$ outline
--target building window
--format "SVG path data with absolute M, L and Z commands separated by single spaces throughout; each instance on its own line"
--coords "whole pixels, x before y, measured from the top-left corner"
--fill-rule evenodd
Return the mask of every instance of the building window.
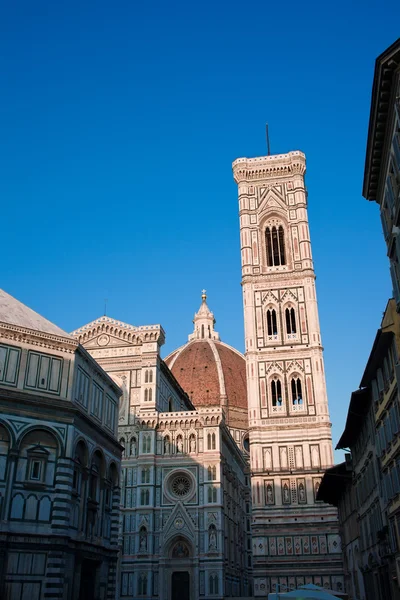
M 33 483 L 45 483 L 46 468 L 48 457 L 47 453 L 41 450 L 39 446 L 28 453 L 28 461 L 26 475 L 26 480 Z
M 292 405 L 301 405 L 303 404 L 302 393 L 302 388 L 300 379 L 294 377 L 291 381 Z
M 267 312 L 267 327 L 268 335 L 276 335 L 278 334 L 277 327 L 277 322 L 276 311 L 273 309 L 268 309 Z
M 148 383 L 149 378 L 148 375 L 148 370 L 146 370 L 145 373 L 145 383 Z
M 142 484 L 143 483 L 150 483 L 150 468 L 146 467 L 147 468 L 142 468 L 141 475 Z
M 286 308 L 285 313 L 287 334 L 296 334 L 296 321 L 294 308 Z
M 138 595 L 141 596 L 146 596 L 147 594 L 147 589 L 148 585 L 147 584 L 147 574 L 145 573 L 140 573 L 138 580 Z
M 149 489 L 141 489 L 140 496 L 140 502 L 141 506 L 148 506 L 150 503 L 150 493 Z
M 30 475 L 30 479 L 33 480 L 40 481 L 41 479 L 42 465 L 43 465 L 42 461 L 38 460 L 32 460 L 31 464 Z
M 219 592 L 219 585 L 218 576 L 216 573 L 212 573 L 209 578 L 209 593 L 213 595 L 217 595 Z
M 146 388 L 144 392 L 144 401 L 147 402 L 148 400 L 148 389 Z
M 281 383 L 279 379 L 275 380 L 271 380 L 271 384 L 272 406 L 276 407 L 277 406 L 282 406 L 282 392 Z
M 267 262 L 268 266 L 278 266 L 286 264 L 285 253 L 284 235 L 284 231 L 282 226 L 277 227 L 273 226 L 274 227 L 267 227 L 265 232 L 266 242 Z
M 152 400 L 152 390 L 150 387 L 149 392 L 149 394 L 148 399 L 150 403 Z
M 211 481 L 216 480 L 216 467 L 215 465 L 213 466 L 209 466 L 208 469 L 208 480 Z
M 216 438 L 215 433 L 210 434 L 210 432 L 207 437 L 207 446 L 209 450 L 214 449 L 216 449 Z
M 149 435 L 144 435 L 142 441 L 142 453 L 146 454 L 151 452 L 151 436 Z
M 208 503 L 216 503 L 217 501 L 217 490 L 215 487 L 211 486 L 209 486 L 208 491 Z

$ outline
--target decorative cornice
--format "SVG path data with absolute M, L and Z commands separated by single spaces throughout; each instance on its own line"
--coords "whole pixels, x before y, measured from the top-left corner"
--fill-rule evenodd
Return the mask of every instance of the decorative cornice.
M 234 161 L 232 165 L 235 182 L 238 183 L 245 181 L 263 180 L 270 178 L 280 178 L 298 174 L 303 175 L 306 170 L 305 155 L 299 151 L 294 151 L 286 154 L 259 157 L 255 158 L 240 158 Z
M 103 332 L 112 334 L 134 344 L 140 345 L 144 342 L 151 341 L 157 341 L 160 346 L 165 342 L 165 333 L 161 325 L 136 326 L 130 325 L 107 316 L 103 316 L 73 331 L 71 335 L 81 343 L 83 343 L 92 337 Z
M 72 354 L 74 353 L 78 346 L 78 342 L 70 338 L 55 335 L 25 328 L 20 326 L 12 325 L 5 323 L 0 323 L 0 339 L 3 339 L 19 343 L 24 343 L 50 350 Z

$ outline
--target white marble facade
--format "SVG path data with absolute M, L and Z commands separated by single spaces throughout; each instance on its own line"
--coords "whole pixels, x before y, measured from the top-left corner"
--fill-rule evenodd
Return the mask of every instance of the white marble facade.
M 265 596 L 279 584 L 292 588 L 305 583 L 313 583 L 335 589 L 343 589 L 342 561 L 336 509 L 316 501 L 316 493 L 324 470 L 332 465 L 333 459 L 330 422 L 325 381 L 323 358 L 307 212 L 307 194 L 304 181 L 305 157 L 300 151 L 280 155 L 237 159 L 233 164 L 234 179 L 238 184 L 247 377 L 253 504 L 252 517 L 253 551 L 256 558 L 254 566 L 254 595 Z
M 151 597 L 167 600 L 248 596 L 251 590 L 250 493 L 247 459 L 232 437 L 225 422 L 224 410 L 221 406 L 195 408 L 160 356 L 160 347 L 164 341 L 164 332 L 160 326 L 134 327 L 106 317 L 102 317 L 72 333 L 108 373 L 123 389 L 119 419 L 119 441 L 125 449 L 122 464 L 122 496 L 120 581 L 119 594 L 121 599 Z
M 4 292 L 0 290 L 0 597 L 9 600 L 42 600 L 46 598 L 65 600 L 114 600 L 116 592 L 120 490 L 119 484 L 121 449 L 117 441 L 117 421 L 120 390 L 83 348 L 69 335 Z

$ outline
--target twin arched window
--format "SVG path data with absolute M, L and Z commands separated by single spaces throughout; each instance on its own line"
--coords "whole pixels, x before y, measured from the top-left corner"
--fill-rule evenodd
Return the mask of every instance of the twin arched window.
M 142 453 L 150 453 L 151 451 L 151 436 L 149 435 L 144 435 L 142 441 Z
M 141 479 L 142 483 L 150 483 L 150 468 L 146 467 L 144 468 L 142 468 L 141 475 Z
M 152 383 L 153 379 L 153 374 L 152 370 L 146 370 L 145 373 L 145 383 Z
M 276 335 L 278 334 L 277 323 L 277 318 L 276 311 L 273 309 L 268 309 L 267 312 L 267 327 L 268 335 Z
M 286 308 L 285 313 L 287 334 L 295 334 L 296 332 L 296 321 L 294 308 Z
M 218 574 L 214 573 L 210 575 L 209 580 L 209 593 L 213 595 L 215 595 L 219 593 L 219 587 Z
M 216 449 L 216 438 L 215 433 L 210 434 L 210 432 L 207 437 L 207 446 L 209 450 L 214 449 L 212 450 Z
M 210 486 L 208 489 L 208 503 L 216 503 L 217 501 L 217 489 L 214 487 Z
M 144 400 L 147 401 L 151 402 L 152 400 L 152 390 L 151 388 L 147 389 L 147 387 L 144 392 Z
M 302 396 L 302 389 L 301 382 L 299 378 L 293 377 L 291 381 L 291 385 L 292 403 L 294 405 L 302 405 L 303 401 Z
M 277 380 L 272 380 L 271 383 L 271 388 L 272 406 L 282 406 L 282 387 L 281 382 L 278 378 Z
M 216 480 L 216 474 L 217 476 L 216 467 L 215 465 L 213 466 L 209 466 L 208 469 L 208 479 L 209 481 Z
M 141 506 L 148 506 L 150 503 L 150 490 L 148 489 L 141 489 L 140 497 L 141 503 L 140 501 Z
M 267 262 L 268 266 L 278 266 L 286 264 L 285 248 L 284 237 L 284 231 L 282 226 L 277 227 L 273 226 L 271 227 L 267 227 L 265 233 L 266 244 Z
M 147 574 L 142 572 L 139 576 L 138 581 L 138 595 L 141 596 L 146 596 L 147 594 L 147 586 L 148 588 L 147 579 Z

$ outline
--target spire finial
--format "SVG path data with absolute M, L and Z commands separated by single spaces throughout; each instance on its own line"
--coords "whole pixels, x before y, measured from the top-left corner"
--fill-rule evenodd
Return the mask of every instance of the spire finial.
M 202 339 L 206 338 L 215 340 L 219 340 L 219 334 L 214 330 L 215 320 L 214 315 L 208 306 L 206 301 L 207 299 L 206 289 L 202 289 L 202 303 L 197 313 L 195 313 L 193 322 L 195 326 L 193 333 L 189 335 L 189 341 L 195 339 Z

